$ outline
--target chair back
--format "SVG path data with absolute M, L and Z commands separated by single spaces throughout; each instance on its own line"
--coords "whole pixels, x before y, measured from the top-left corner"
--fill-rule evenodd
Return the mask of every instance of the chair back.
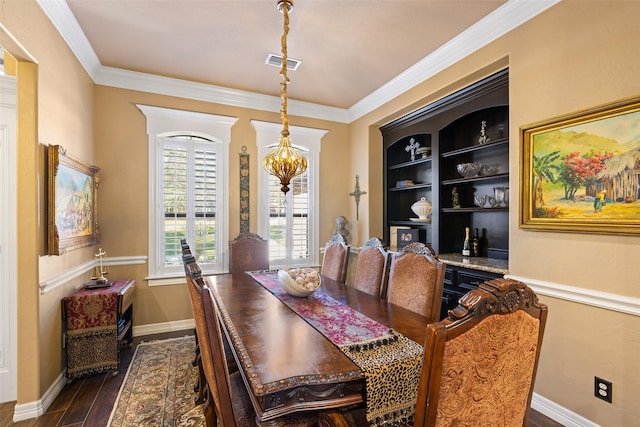
M 425 316 L 428 323 L 439 320 L 443 293 L 445 270 L 445 264 L 439 261 L 430 247 L 421 243 L 415 242 L 403 248 L 402 252 L 393 256 L 391 261 L 386 299 L 390 302 Z
M 382 297 L 386 292 L 389 264 L 389 254 L 383 247 L 381 241 L 377 238 L 371 238 L 360 248 L 355 269 L 353 281 L 353 286 L 357 289 L 379 297 Z
M 326 245 L 321 270 L 321 275 L 337 281 L 343 283 L 345 282 L 347 270 L 347 266 L 349 254 L 349 247 L 344 237 L 339 234 L 335 234 Z
M 523 283 L 508 279 L 497 279 L 481 283 L 479 288 L 470 291 L 461 298 L 458 307 L 450 311 L 446 319 L 428 325 L 423 366 L 420 381 L 414 426 L 476 425 L 480 419 L 484 425 L 526 425 L 547 315 L 547 307 L 539 302 L 533 291 Z
M 224 355 L 224 349 L 222 332 L 217 307 L 214 301 L 211 289 L 205 284 L 202 291 L 202 309 L 204 316 L 208 346 L 208 351 L 203 352 L 203 366 L 209 389 L 215 395 L 215 411 L 218 421 L 225 426 L 236 426 L 236 421 L 231 398 L 231 384 L 229 375 L 227 362 Z
M 229 242 L 229 270 L 232 275 L 244 274 L 245 271 L 269 270 L 269 256 L 268 241 L 261 238 L 262 237 L 254 233 L 246 232 L 239 235 L 232 241 Z

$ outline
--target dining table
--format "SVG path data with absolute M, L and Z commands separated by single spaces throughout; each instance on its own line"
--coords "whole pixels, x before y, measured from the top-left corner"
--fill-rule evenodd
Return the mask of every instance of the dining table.
M 219 313 L 223 334 L 235 359 L 260 425 L 282 425 L 283 417 L 303 411 L 324 411 L 373 405 L 371 401 L 377 395 L 380 400 L 388 399 L 389 394 L 395 396 L 400 383 L 408 376 L 415 403 L 427 323 L 423 316 L 326 277 L 321 277 L 321 287 L 309 297 L 298 298 L 287 295 L 279 285 L 276 270 L 207 276 L 208 285 L 212 290 Z M 388 401 L 371 408 L 367 407 L 367 416 L 371 410 L 372 425 L 382 425 L 387 414 L 376 413 L 376 408 L 383 405 L 389 413 L 399 408 L 393 399 L 390 410 Z M 401 373 L 396 377 L 391 371 L 395 364 Z M 405 374 L 410 364 L 410 375 Z

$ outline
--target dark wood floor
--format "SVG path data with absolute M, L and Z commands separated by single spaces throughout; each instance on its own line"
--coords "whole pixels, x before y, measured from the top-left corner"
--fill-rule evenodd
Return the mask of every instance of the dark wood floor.
M 177 337 L 192 333 L 192 331 L 177 331 L 177 332 L 158 334 L 134 338 L 134 348 L 122 348 L 120 358 L 120 368 L 117 375 L 113 376 L 110 372 L 103 374 L 86 377 L 67 384 L 42 416 L 16 423 L 12 422 L 15 402 L 0 404 L 0 427 L 106 427 L 116 398 L 138 343 L 144 341 Z M 557 427 L 562 425 L 533 410 L 532 409 L 527 427 Z

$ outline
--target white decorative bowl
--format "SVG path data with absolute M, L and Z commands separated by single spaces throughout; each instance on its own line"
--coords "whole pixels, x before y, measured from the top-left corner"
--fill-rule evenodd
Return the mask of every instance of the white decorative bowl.
M 470 178 L 478 175 L 482 167 L 482 163 L 461 163 L 456 166 L 458 173 L 462 176 L 466 178 Z
M 288 271 L 279 269 L 278 274 L 279 281 L 284 290 L 290 295 L 296 297 L 307 297 L 317 290 L 321 284 L 321 276 L 314 268 L 296 268 Z
M 411 207 L 412 211 L 417 215 L 419 219 L 424 221 L 428 220 L 429 215 L 431 215 L 432 211 L 432 204 L 426 198 L 422 197 L 419 201 L 415 202 Z

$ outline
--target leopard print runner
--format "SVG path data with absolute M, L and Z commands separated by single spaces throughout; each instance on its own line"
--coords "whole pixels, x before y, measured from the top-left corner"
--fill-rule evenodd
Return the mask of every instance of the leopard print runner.
M 383 338 L 341 347 L 341 351 L 351 359 L 365 374 L 367 399 L 366 417 L 371 426 L 389 426 L 410 423 L 414 415 L 423 353 L 423 348 L 415 342 L 392 330 L 390 336 Z

